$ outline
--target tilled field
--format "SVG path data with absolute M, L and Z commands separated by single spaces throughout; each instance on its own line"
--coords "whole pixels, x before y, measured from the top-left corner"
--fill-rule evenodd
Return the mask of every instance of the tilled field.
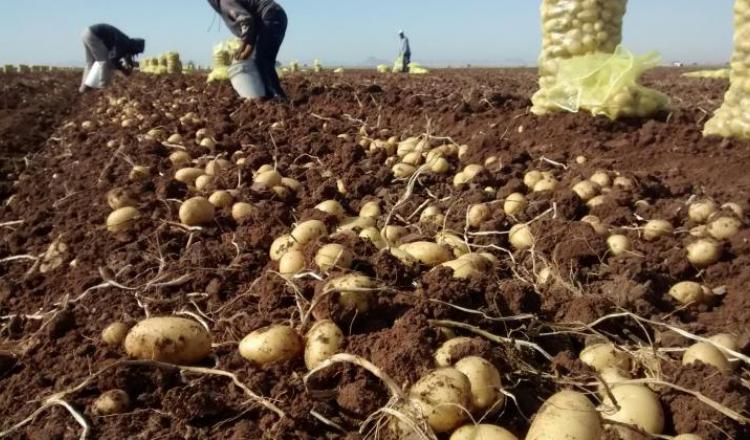
M 711 198 L 719 211 L 710 219 L 741 217 L 750 206 L 750 143 L 701 138 L 702 124 L 721 103 L 726 81 L 683 79 L 673 69 L 650 73 L 647 83 L 673 96 L 674 111 L 655 120 L 612 122 L 576 114 L 537 118 L 528 112 L 537 75 L 529 70 L 441 71 L 422 77 L 384 76 L 358 72 L 285 78 L 293 103 L 289 106 L 241 102 L 227 84 L 206 86 L 202 77 L 137 77 L 101 93 L 73 99 L 77 77 L 47 75 L 44 94 L 23 85 L 41 81 L 33 76 L 3 77 L 0 113 L 3 181 L 0 238 L 0 430 L 12 439 L 127 438 L 142 439 L 317 439 L 398 438 L 384 407 L 407 413 L 397 396 L 437 366 L 434 352 L 454 335 L 473 338 L 449 352 L 453 361 L 475 354 L 488 360 L 501 372 L 505 404 L 473 413 L 474 420 L 503 426 L 522 439 L 545 399 L 564 388 L 588 393 L 598 405 L 597 382 L 602 376 L 578 359 L 582 348 L 609 341 L 626 360 L 622 372 L 654 389 L 664 412 L 664 435 L 695 433 L 706 439 L 750 439 L 750 391 L 747 354 L 750 314 L 750 229 L 717 241 L 720 260 L 704 267 L 687 260 L 689 246 L 711 232 L 689 217 L 689 204 Z M 147 317 L 173 315 L 196 320 L 211 330 L 212 354 L 198 365 L 182 367 L 151 361 L 130 361 L 122 346 L 103 343 L 101 331 L 115 321 L 132 325 Z M 303 356 L 261 367 L 240 356 L 237 344 L 250 332 L 272 324 L 287 324 L 304 335 L 316 320 L 333 319 L 345 335 L 340 351 L 373 363 L 376 374 L 346 361 L 309 376 Z M 451 268 L 409 259 L 359 235 L 362 226 L 387 226 L 405 226 L 392 245 L 444 238 L 451 259 L 467 252 L 484 253 L 483 264 L 458 279 Z M 297 248 L 305 259 L 303 271 L 287 275 L 268 254 L 273 242 L 301 221 L 322 220 L 328 233 Z M 196 228 L 180 224 L 179 209 L 185 199 L 231 189 L 233 200 L 253 206 L 248 216 L 235 221 L 230 207 L 217 209 L 214 221 Z M 698 362 L 683 366 L 683 352 L 698 340 L 723 333 L 735 335 L 738 346 L 725 369 Z M 108 193 L 115 188 L 134 201 L 140 215 L 128 231 L 107 231 Z M 188 152 L 192 166 L 215 168 L 200 190 L 176 180 L 171 154 Z M 395 142 L 418 136 L 423 154 L 411 155 L 417 170 L 411 177 L 394 178 Z M 123 389 L 131 401 L 126 411 L 110 415 L 96 414 L 91 405 L 103 392 Z M 315 260 L 321 245 L 341 243 L 354 254 L 351 263 L 325 270 Z M 362 291 L 342 292 L 325 288 L 327 281 L 353 271 L 368 276 L 373 284 Z M 264 164 L 301 183 L 273 189 L 253 180 Z M 669 294 L 672 285 L 691 280 L 705 287 L 683 305 Z M 440 174 L 421 164 L 429 150 L 440 146 L 451 171 Z M 510 244 L 508 231 L 516 224 L 526 224 L 534 243 L 524 250 Z M 589 206 L 570 188 L 594 175 L 596 199 Z M 650 219 L 667 220 L 675 230 L 655 238 L 645 226 Z M 379 201 L 380 214 L 344 228 L 371 201 Z M 529 171 L 545 172 L 551 190 L 531 191 Z M 615 256 L 607 241 L 612 234 L 626 236 L 631 247 Z M 527 204 L 510 216 L 505 198 L 514 193 L 524 194 Z M 345 213 L 325 213 L 314 208 L 325 200 L 338 200 Z M 464 175 L 466 183 L 454 186 L 454 175 L 470 164 L 482 164 Z M 469 207 L 484 203 L 484 217 L 468 220 Z M 653 437 L 629 430 L 632 439 Z M 619 438 L 610 430 L 602 438 Z

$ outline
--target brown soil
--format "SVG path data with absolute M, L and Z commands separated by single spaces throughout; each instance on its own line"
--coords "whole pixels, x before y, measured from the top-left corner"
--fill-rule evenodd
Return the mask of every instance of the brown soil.
M 227 84 L 205 85 L 202 77 L 136 77 L 102 92 L 74 99 L 77 77 L 70 73 L 3 76 L 0 97 L 0 184 L 0 432 L 31 415 L 51 394 L 76 388 L 62 397 L 88 420 L 91 438 L 196 439 L 358 439 L 360 424 L 389 400 L 382 382 L 362 369 L 344 364 L 322 372 L 305 385 L 302 378 L 307 371 L 301 359 L 259 369 L 239 356 L 235 344 L 253 330 L 272 323 L 300 323 L 299 306 L 320 295 L 321 282 L 308 277 L 285 283 L 267 254 L 272 241 L 297 221 L 318 218 L 333 227 L 337 220 L 311 208 L 325 199 L 338 199 L 352 216 L 367 199 L 380 198 L 387 213 L 405 193 L 406 182 L 392 178 L 384 153 L 369 154 L 357 144 L 362 126 L 379 138 L 415 136 L 427 133 L 471 146 L 461 161 L 451 160 L 455 169 L 496 155 L 499 160 L 464 187 L 452 187 L 452 175 L 421 175 L 410 199 L 396 210 L 392 223 L 409 225 L 412 240 L 431 239 L 443 226 L 418 224 L 419 208 L 431 200 L 447 213 L 445 227 L 463 235 L 467 206 L 490 201 L 493 216 L 469 236 L 473 244 L 498 256 L 498 267 L 469 280 L 453 280 L 450 270 L 411 269 L 358 237 L 330 237 L 303 249 L 310 264 L 318 245 L 335 240 L 355 250 L 354 269 L 379 279 L 386 287 L 365 315 L 343 308 L 330 298 L 314 310 L 314 316 L 335 318 L 347 336 L 344 350 L 371 361 L 405 388 L 434 366 L 433 354 L 447 336 L 429 320 L 461 321 L 501 336 L 535 341 L 555 359 L 480 338 L 454 355 L 481 355 L 497 365 L 517 403 L 486 419 L 524 436 L 531 417 L 546 397 L 574 382 L 589 383 L 595 376 L 576 359 L 590 332 L 560 333 L 561 324 L 584 324 L 624 310 L 704 336 L 725 332 L 736 333 L 744 347 L 750 339 L 750 300 L 745 290 L 750 280 L 750 232 L 744 231 L 724 244 L 722 260 L 702 272 L 685 261 L 685 246 L 689 241 L 686 203 L 694 195 L 750 207 L 750 142 L 701 138 L 702 125 L 721 100 L 727 85 L 725 81 L 683 79 L 675 69 L 649 73 L 647 83 L 673 96 L 674 110 L 653 120 L 610 121 L 581 114 L 537 118 L 528 111 L 537 76 L 530 70 L 438 71 L 420 78 L 359 72 L 294 76 L 284 79 L 293 101 L 289 106 L 240 102 Z M 202 366 L 229 371 L 254 392 L 267 397 L 288 415 L 283 419 L 251 401 L 229 379 L 152 365 L 114 364 L 126 358 L 124 350 L 104 345 L 99 334 L 107 324 L 181 312 L 201 315 L 211 327 L 215 348 Z M 201 127 L 218 142 L 215 153 L 242 153 L 246 164 L 219 174 L 210 188 L 238 188 L 239 198 L 256 206 L 254 214 L 237 225 L 227 209 L 218 211 L 216 221 L 196 232 L 177 227 L 179 202 L 192 191 L 171 179 L 170 147 L 143 137 L 152 128 L 183 135 L 188 152 L 204 166 L 209 152 L 192 141 Z M 728 375 L 706 365 L 680 366 L 680 350 L 661 353 L 661 379 L 695 391 L 747 417 L 750 408 L 745 368 Z M 750 438 L 750 429 L 687 394 L 658 387 L 667 420 L 666 434 L 694 432 L 706 439 Z M 517 219 L 531 222 L 536 239 L 535 252 L 504 253 L 512 220 L 501 212 L 499 200 L 523 188 L 522 176 L 530 168 L 553 172 L 562 183 L 557 191 L 530 195 L 530 205 Z M 684 348 L 691 342 L 661 328 L 620 317 L 597 325 L 597 332 L 630 349 L 655 343 L 665 348 Z M 566 188 L 598 170 L 621 173 L 635 180 L 634 190 L 612 190 L 607 203 L 590 210 Z M 20 439 L 75 439 L 81 428 L 63 407 L 53 406 L 8 437 Z M 110 211 L 104 195 L 117 186 L 136 196 L 142 216 L 131 232 L 109 234 L 103 224 Z M 709 304 L 681 307 L 666 293 L 674 282 L 693 279 L 726 292 Z M 282 196 L 252 184 L 252 172 L 261 165 L 275 162 L 280 173 L 303 183 L 301 192 Z M 580 219 L 590 213 L 633 240 L 633 253 L 611 257 L 604 239 Z M 102 392 L 117 388 L 127 391 L 132 404 L 127 412 L 110 416 L 94 415 L 90 405 Z M 649 243 L 641 239 L 637 228 L 645 217 L 671 220 L 678 233 Z M 154 178 L 135 183 L 128 179 L 132 164 L 147 166 Z M 122 128 L 123 108 L 116 99 L 136 104 L 133 127 Z M 534 282 L 543 260 L 553 270 L 553 280 L 544 284 Z M 194 111 L 201 123 L 181 123 L 177 118 Z M 502 321 L 488 318 L 525 314 L 533 317 Z M 637 364 L 633 376 L 644 377 L 645 365 Z M 337 178 L 345 183 L 347 195 L 338 194 Z M 312 414 L 319 414 L 344 430 L 327 425 Z M 97 124 L 96 130 L 83 130 L 84 120 Z M 286 129 L 271 129 L 271 123 L 282 121 Z M 179 280 L 168 287 L 148 283 Z M 589 161 L 576 164 L 579 154 Z

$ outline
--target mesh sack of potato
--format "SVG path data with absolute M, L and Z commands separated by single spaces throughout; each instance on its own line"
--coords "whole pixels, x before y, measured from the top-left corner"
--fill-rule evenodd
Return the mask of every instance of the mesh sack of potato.
M 582 109 L 614 118 L 630 116 L 646 116 L 661 109 L 666 103 L 664 96 L 637 85 L 636 80 L 650 64 L 652 57 L 638 58 L 619 48 L 622 38 L 622 23 L 626 10 L 627 0 L 544 0 L 541 7 L 543 35 L 543 46 L 539 61 L 540 71 L 540 90 L 532 97 L 534 113 L 540 115 L 558 111 L 577 111 Z M 613 69 L 627 67 L 621 74 L 623 78 Z M 590 100 L 596 96 L 607 99 L 598 101 Z M 615 97 L 625 102 L 617 105 Z
M 208 76 L 208 82 L 219 81 L 227 81 L 229 78 L 227 70 L 231 63 L 231 54 L 235 53 L 241 46 L 241 41 L 237 38 L 230 38 L 219 43 L 213 48 L 212 65 L 212 70 Z
M 704 129 L 704 135 L 708 136 L 713 135 L 746 139 L 750 138 L 750 0 L 736 0 L 734 10 L 735 23 L 734 46 L 734 54 L 732 59 L 730 76 L 731 86 L 725 96 L 724 103 L 707 123 Z
M 166 54 L 167 72 L 171 74 L 182 74 L 182 64 L 179 53 L 175 52 L 170 52 Z

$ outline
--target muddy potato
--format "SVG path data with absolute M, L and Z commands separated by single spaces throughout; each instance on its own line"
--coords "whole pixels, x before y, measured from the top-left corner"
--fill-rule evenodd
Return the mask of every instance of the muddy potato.
M 127 206 L 111 212 L 106 220 L 107 230 L 114 233 L 128 231 L 135 225 L 135 220 L 139 218 L 139 211 L 133 207 Z
M 188 164 L 192 161 L 190 154 L 184 151 L 177 151 L 170 154 L 169 159 L 173 166 L 182 166 Z
M 416 171 L 416 166 L 404 163 L 398 163 L 392 167 L 392 172 L 395 178 L 403 179 L 411 177 Z
M 106 199 L 107 197 L 107 203 L 113 210 L 117 210 L 121 208 L 128 207 L 136 207 L 137 203 L 130 195 L 126 189 L 120 188 L 115 188 L 107 192 Z
M 541 172 L 537 170 L 533 170 L 528 172 L 524 175 L 523 182 L 529 189 L 533 189 L 538 182 L 544 178 Z
M 231 215 L 235 221 L 239 222 L 246 218 L 249 218 L 252 214 L 254 210 L 253 206 L 251 204 L 244 202 L 237 202 L 232 205 Z
M 341 351 L 344 340 L 344 332 L 332 321 L 326 320 L 316 322 L 308 332 L 306 336 L 306 340 L 304 358 L 307 368 L 311 370 L 327 359 Z
M 604 195 L 597 195 L 586 202 L 586 206 L 590 208 L 594 208 L 598 206 L 600 206 L 604 204 L 608 201 L 608 198 Z
M 544 440 L 559 439 L 582 440 L 600 440 L 603 433 L 601 418 L 592 403 L 584 394 L 572 391 L 561 391 L 549 398 L 534 417 L 525 440 Z
M 446 340 L 436 351 L 434 356 L 437 367 L 448 367 L 453 365 L 458 359 L 453 357 L 451 353 L 455 348 L 465 344 L 471 343 L 474 339 L 467 337 L 457 337 Z
M 735 218 L 726 216 L 723 216 L 711 221 L 707 226 L 707 233 L 716 240 L 726 240 L 735 236 L 739 231 L 742 225 L 740 221 Z
M 204 175 L 203 175 L 196 177 L 194 185 L 196 190 L 199 191 L 203 191 L 207 189 L 214 181 L 214 176 Z
M 170 135 L 168 139 L 167 140 L 168 143 L 173 144 L 179 144 L 183 142 L 183 138 L 179 133 L 175 133 L 171 135 Z
M 522 250 L 530 248 L 533 246 L 534 240 L 531 230 L 526 224 L 517 224 L 512 227 L 509 232 L 509 240 L 514 249 L 518 250 Z
M 305 267 L 305 259 L 304 255 L 301 251 L 292 249 L 283 254 L 279 261 L 279 273 L 286 278 L 290 277 L 302 271 Z
M 335 244 L 328 244 L 320 248 L 316 254 L 315 261 L 320 270 L 325 272 L 334 267 L 346 269 L 350 268 L 352 264 L 354 256 L 352 252 L 349 249 L 342 245 L 333 243 Z
M 298 249 L 302 246 L 289 234 L 284 234 L 274 240 L 269 251 L 269 255 L 272 261 L 279 261 L 281 258 L 288 250 Z
M 254 183 L 264 185 L 269 188 L 282 185 L 282 180 L 283 176 L 279 172 L 275 170 L 271 170 L 258 173 L 254 178 Z
M 609 188 L 611 185 L 611 179 L 607 172 L 600 171 L 593 174 L 589 179 L 592 182 L 597 185 L 601 188 Z
M 182 365 L 193 364 L 207 357 L 211 350 L 211 338 L 207 330 L 201 325 L 193 320 L 177 317 L 156 317 L 143 320 L 130 329 L 124 342 L 124 346 L 128 355 L 138 359 L 153 360 Z
M 688 210 L 688 216 L 690 220 L 696 223 L 705 223 L 718 209 L 715 203 L 711 200 L 703 200 L 701 201 L 695 202 L 689 205 Z
M 520 213 L 525 210 L 528 203 L 525 196 L 520 193 L 512 193 L 506 197 L 504 202 L 503 209 L 506 214 L 510 216 L 514 216 Z
M 436 266 L 451 259 L 452 255 L 448 248 L 433 242 L 421 241 L 403 244 L 398 248 L 402 251 L 405 252 L 421 263 L 428 266 Z
M 376 226 L 376 219 L 369 217 L 357 217 L 348 217 L 340 222 L 337 228 L 337 232 L 343 232 L 350 231 L 354 232 L 359 231 L 366 228 Z
M 332 279 L 324 285 L 324 292 L 338 292 L 338 302 L 342 307 L 356 309 L 358 313 L 366 313 L 370 308 L 375 295 L 373 289 L 378 287 L 377 281 L 365 275 L 355 272 Z
M 273 363 L 289 361 L 297 357 L 302 354 L 304 347 L 302 339 L 298 333 L 291 327 L 284 325 L 272 325 L 252 332 L 245 337 L 239 344 L 239 351 L 241 356 L 247 360 L 257 365 L 264 366 Z
M 502 393 L 502 383 L 500 374 L 496 367 L 487 360 L 477 356 L 469 356 L 458 361 L 454 366 L 454 368 L 465 375 L 470 382 L 471 396 L 473 410 L 481 412 L 497 406 L 501 406 L 505 397 Z
M 439 267 L 447 267 L 453 269 L 453 278 L 460 279 L 466 279 L 481 273 L 472 262 L 465 260 L 460 259 L 456 259 L 441 263 Z
M 209 223 L 213 221 L 215 213 L 215 207 L 206 199 L 202 197 L 194 197 L 182 203 L 179 210 L 179 217 L 182 224 L 189 226 L 197 226 Z
M 690 263 L 697 267 L 702 268 L 709 266 L 719 261 L 721 257 L 721 246 L 716 241 L 709 239 L 700 239 L 687 246 L 687 258 Z
M 622 255 L 631 250 L 631 244 L 629 239 L 626 235 L 616 234 L 611 236 L 607 239 L 607 243 L 610 251 L 614 256 L 618 256 Z
M 669 295 L 682 304 L 699 303 L 705 302 L 709 297 L 709 290 L 705 287 L 698 283 L 689 281 L 680 282 L 672 286 L 669 291 Z
M 125 391 L 118 389 L 114 389 L 102 393 L 92 404 L 92 412 L 97 415 L 105 416 L 124 413 L 130 408 L 130 400 L 129 396 Z
M 609 230 L 607 226 L 603 223 L 599 217 L 592 215 L 587 215 L 581 219 L 581 222 L 589 224 L 593 228 L 597 235 L 603 237 L 609 235 Z
M 346 213 L 344 208 L 338 201 L 334 200 L 327 200 L 320 203 L 313 208 L 317 210 L 335 216 L 340 219 L 344 218 Z
M 533 188 L 533 192 L 554 191 L 557 187 L 559 183 L 557 180 L 551 177 L 544 177 L 536 183 Z
M 327 235 L 328 235 L 328 231 L 326 225 L 322 222 L 318 220 L 309 220 L 298 224 L 291 232 L 291 236 L 299 245 L 304 245 Z
M 226 208 L 232 205 L 233 201 L 233 196 L 227 191 L 222 190 L 214 192 L 209 198 L 208 201 L 217 208 L 221 209 Z
M 422 211 L 419 219 L 420 223 L 425 223 L 429 224 L 442 225 L 445 219 L 445 217 L 441 209 L 436 206 L 429 206 Z
M 128 325 L 122 322 L 114 322 L 104 328 L 101 335 L 103 342 L 110 346 L 120 346 L 125 339 L 130 328 Z
M 392 256 L 396 258 L 404 265 L 411 268 L 419 264 L 419 262 L 412 256 L 408 253 L 397 248 L 393 247 L 388 247 L 387 250 Z
M 467 221 L 470 226 L 475 228 L 479 226 L 491 217 L 491 212 L 489 206 L 484 203 L 472 205 L 469 209 L 467 215 Z
M 471 408 L 471 385 L 468 378 L 464 374 L 453 368 L 442 368 L 428 373 L 412 386 L 409 394 L 412 399 L 417 402 L 426 421 L 436 433 L 447 433 L 457 428 L 468 419 Z
M 298 192 L 302 187 L 302 184 L 297 180 L 292 178 L 284 177 L 281 180 L 281 185 L 285 187 L 294 192 Z
M 714 366 L 719 370 L 725 373 L 731 371 L 732 367 L 728 359 L 721 350 L 708 343 L 703 342 L 699 342 L 689 347 L 683 354 L 682 363 L 684 365 L 689 365 L 699 361 L 705 364 Z
M 614 187 L 621 188 L 625 190 L 632 190 L 635 186 L 635 185 L 632 179 L 623 176 L 619 176 L 614 179 L 613 184 Z
M 202 169 L 189 167 L 180 169 L 175 172 L 175 179 L 186 184 L 186 185 L 193 186 L 195 182 L 198 177 L 203 175 L 204 173 Z
M 634 425 L 650 434 L 655 435 L 661 434 L 664 428 L 664 413 L 658 395 L 645 385 L 622 384 L 611 387 L 611 392 L 619 406 L 619 411 L 609 397 L 605 398 L 601 409 L 604 419 L 626 424 Z
M 371 227 L 365 228 L 360 232 L 359 237 L 365 239 L 369 241 L 378 249 L 383 249 L 388 246 L 387 242 L 383 239 L 380 232 L 375 226 Z
M 232 163 L 226 159 L 220 158 L 221 159 L 210 160 L 206 165 L 205 170 L 205 174 L 211 176 L 215 176 L 221 172 L 228 169 L 232 167 Z
M 619 370 L 626 371 L 630 370 L 631 360 L 628 354 L 619 350 L 611 343 L 598 343 L 589 346 L 582 350 L 579 357 L 582 362 L 599 372 L 612 368 Z
M 477 425 L 465 425 L 455 431 L 451 436 L 449 440 L 518 440 L 518 438 L 510 432 L 503 428 L 498 426 L 487 424 L 479 424 Z
M 378 218 L 381 214 L 381 209 L 379 201 L 369 201 L 362 205 L 359 212 L 359 216 L 361 217 L 374 218 Z
M 572 187 L 572 190 L 582 201 L 587 202 L 598 194 L 599 190 L 598 185 L 590 181 L 586 180 L 579 182 Z
M 447 174 L 451 169 L 450 162 L 446 158 L 442 157 L 437 157 L 428 162 L 430 169 L 433 173 L 440 174 Z
M 455 234 L 447 232 L 438 232 L 435 237 L 435 242 L 440 245 L 448 247 L 452 251 L 454 256 L 457 258 L 470 252 L 470 248 L 463 238 Z
M 720 347 L 729 350 L 737 352 L 739 351 L 739 344 L 738 339 L 735 335 L 727 333 L 721 333 L 715 335 L 708 338 L 708 340 Z
M 731 211 L 737 218 L 742 219 L 744 218 L 744 209 L 738 204 L 733 202 L 729 202 L 722 205 L 721 208 L 725 210 Z
M 408 229 L 402 226 L 392 225 L 386 225 L 381 231 L 381 235 L 385 241 L 393 245 L 398 244 L 401 239 L 409 233 Z
M 655 219 L 647 222 L 642 231 L 643 237 L 646 241 L 653 241 L 661 237 L 665 236 L 672 235 L 674 231 L 672 224 L 664 220 Z

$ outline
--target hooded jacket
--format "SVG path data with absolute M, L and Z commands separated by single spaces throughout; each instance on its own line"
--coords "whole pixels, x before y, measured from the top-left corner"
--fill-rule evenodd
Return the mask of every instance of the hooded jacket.
M 118 68 L 122 68 L 121 61 L 125 58 L 132 66 L 132 57 L 145 52 L 145 40 L 141 39 L 132 39 L 114 26 L 107 24 L 97 24 L 90 27 L 91 32 L 98 37 L 109 51 L 109 61 Z
M 207 0 L 216 12 L 220 14 L 231 32 L 240 39 L 249 44 L 255 44 L 257 38 L 261 20 L 266 12 L 276 5 L 275 0 Z

